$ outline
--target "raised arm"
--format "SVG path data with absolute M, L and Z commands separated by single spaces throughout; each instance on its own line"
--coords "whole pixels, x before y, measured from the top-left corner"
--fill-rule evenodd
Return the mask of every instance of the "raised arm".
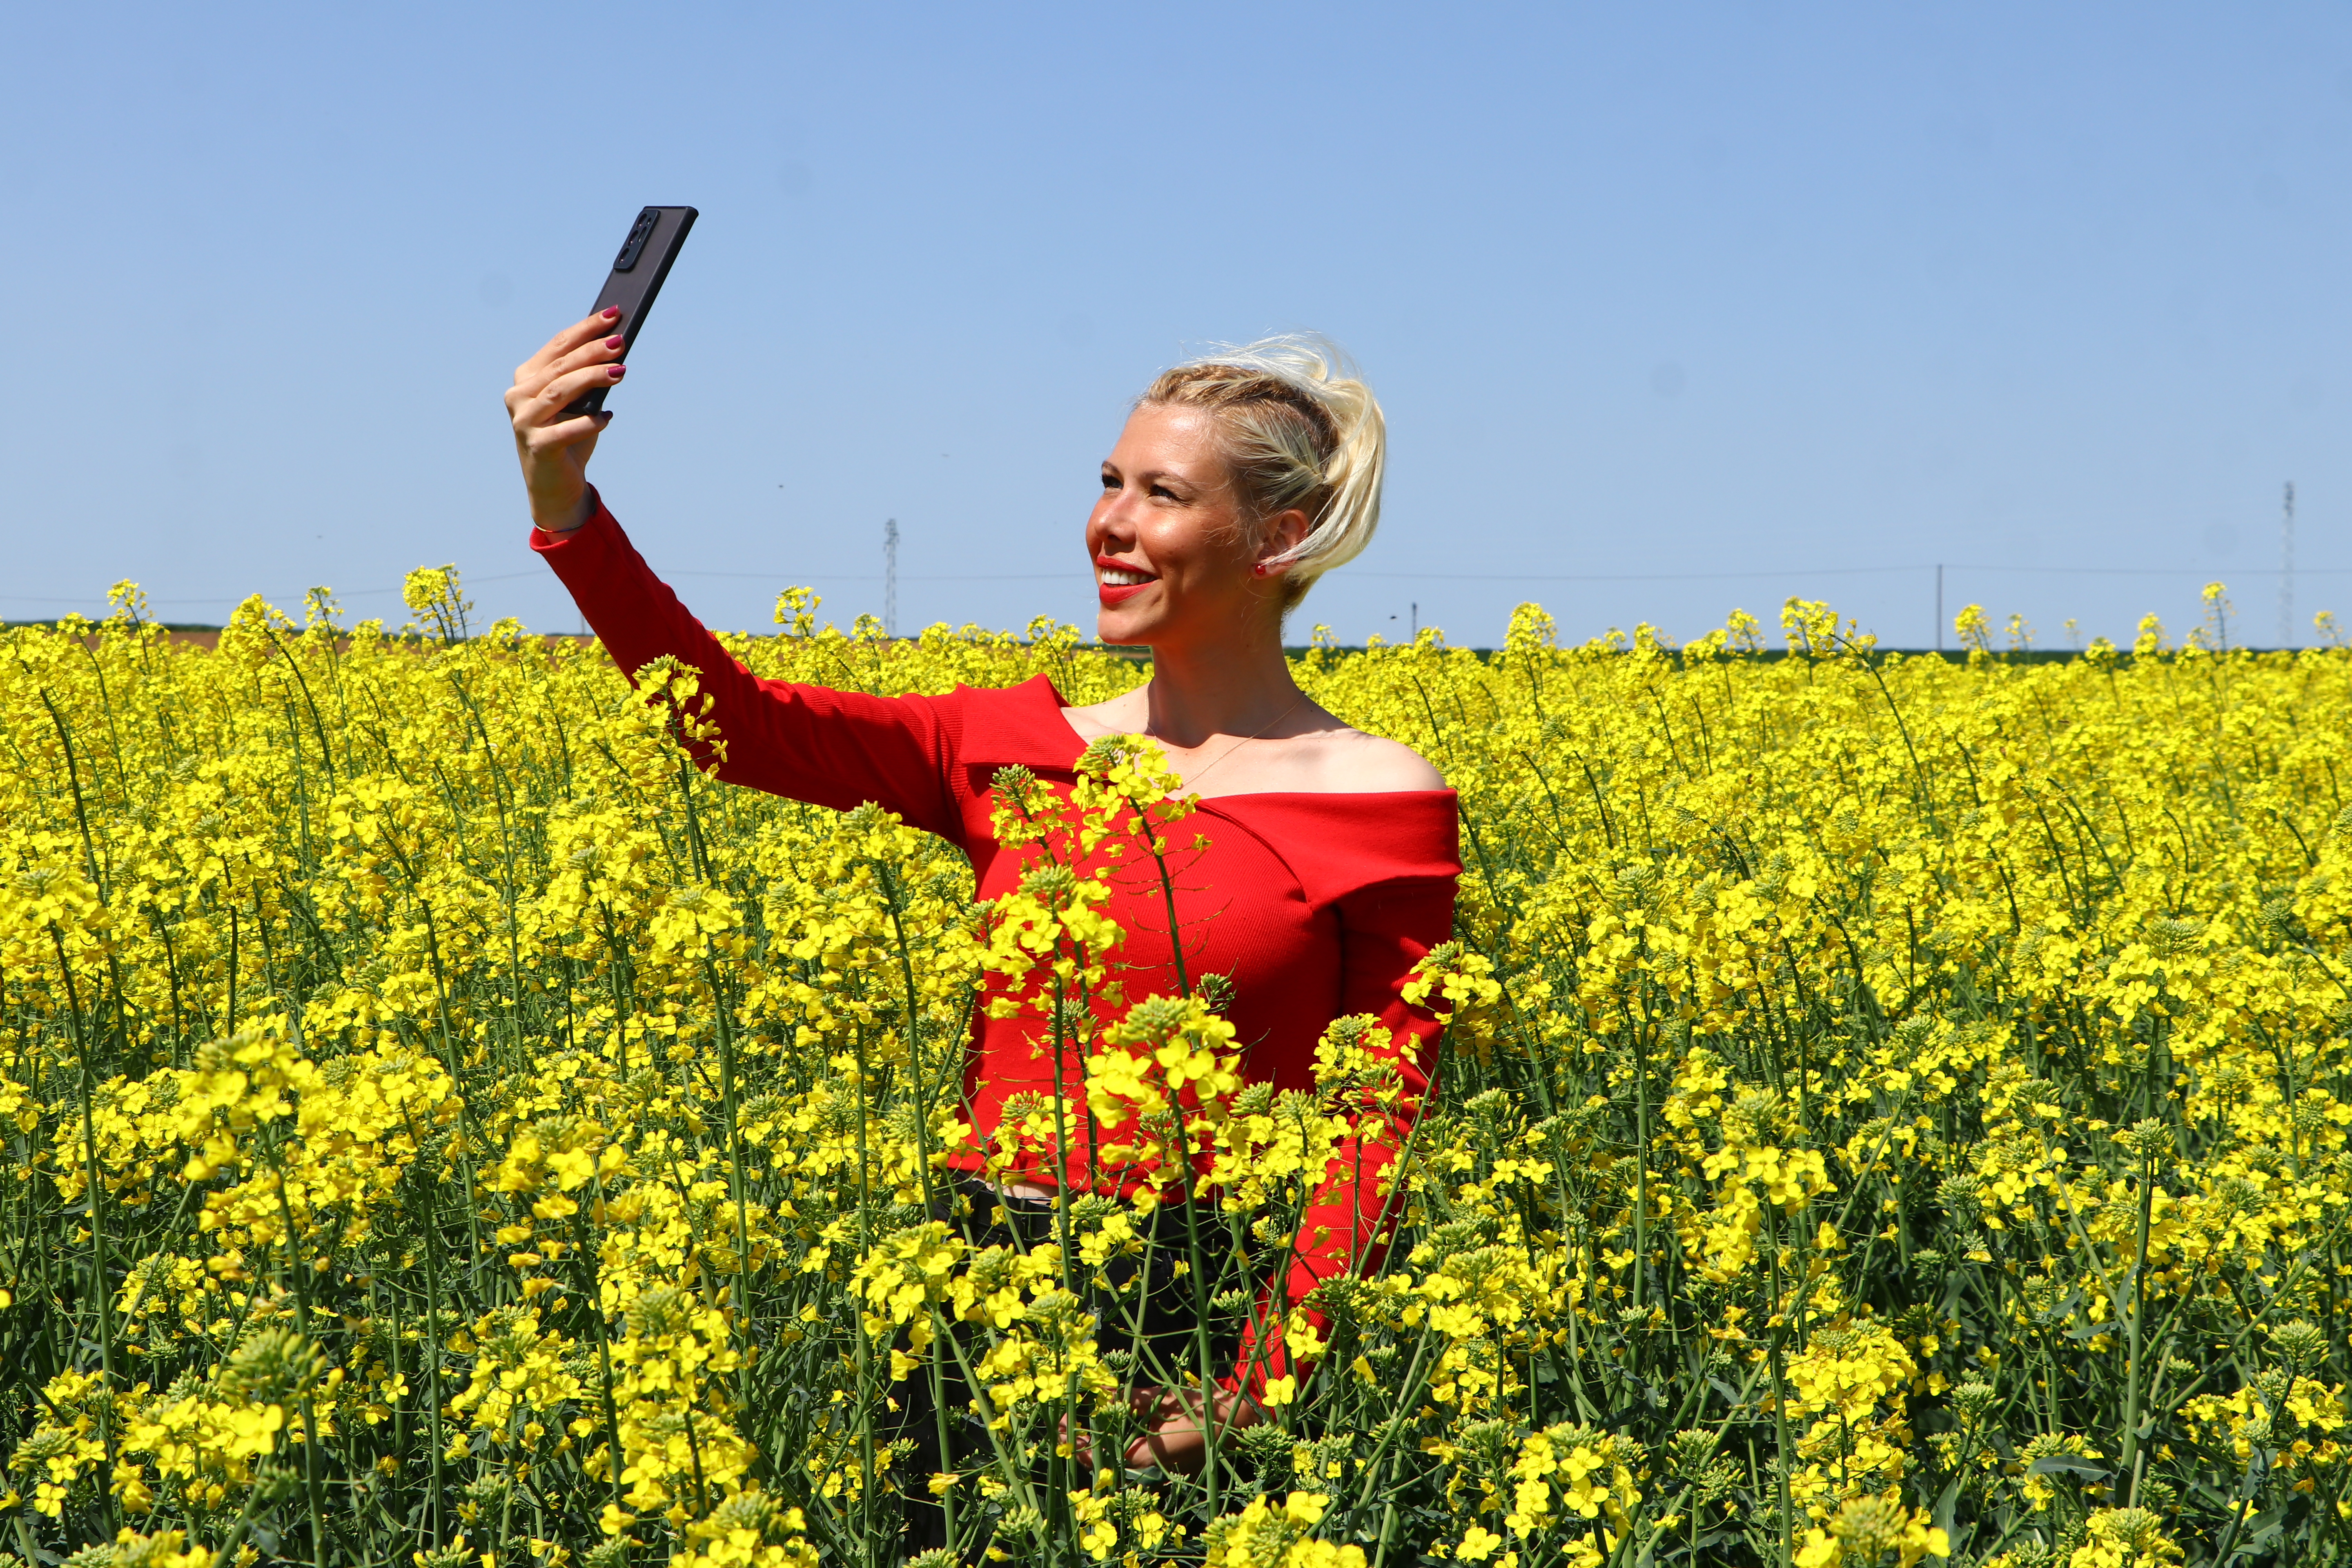
M 717 777 L 842 810 L 873 800 L 913 824 L 961 842 L 964 826 L 948 782 L 958 742 L 960 705 L 955 699 L 884 698 L 752 678 L 654 574 L 586 480 L 585 467 L 610 414 L 563 417 L 562 410 L 590 387 L 619 379 L 619 342 L 607 317 L 592 317 L 559 333 L 518 370 L 506 398 L 534 521 L 531 546 L 548 561 L 625 673 L 631 675 L 658 656 L 670 655 L 698 670 L 726 750 Z

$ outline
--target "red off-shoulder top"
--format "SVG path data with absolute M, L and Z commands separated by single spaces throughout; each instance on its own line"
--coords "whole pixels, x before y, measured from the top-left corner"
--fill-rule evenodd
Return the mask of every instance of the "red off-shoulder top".
M 1460 864 L 1454 792 L 1266 793 L 1206 797 L 1171 838 L 1206 841 L 1177 863 L 1174 914 L 1189 975 L 1226 974 L 1245 1077 L 1283 1089 L 1311 1089 L 1314 1046 L 1335 1017 L 1377 1014 L 1406 1091 L 1384 1134 L 1342 1145 L 1307 1213 L 1287 1264 L 1267 1286 L 1276 1307 L 1299 1304 L 1319 1281 L 1375 1260 L 1389 1224 L 1382 1180 L 1428 1088 L 1439 1021 L 1400 994 L 1417 961 L 1449 936 Z M 870 801 L 959 846 L 971 858 L 982 900 L 1012 891 L 1026 867 L 993 837 L 991 779 L 1002 765 L 1024 764 L 1047 784 L 1068 785 L 1084 742 L 1063 715 L 1064 700 L 1044 676 L 1010 688 L 889 698 L 752 678 L 654 574 L 601 501 L 588 523 L 564 535 L 533 530 L 532 540 L 625 672 L 667 654 L 698 669 L 726 750 L 719 779 L 840 810 Z M 1000 1018 L 977 1006 L 964 1082 L 976 1141 L 988 1139 L 1009 1096 L 1053 1092 L 1056 1068 L 1034 1008 Z M 1104 908 L 1127 931 L 1112 960 L 1127 1001 L 1179 991 L 1163 891 L 1156 879 L 1125 885 Z M 1039 1155 L 1015 1164 L 1013 1179 L 1131 1192 L 1141 1183 L 1136 1171 L 1089 1170 L 1084 1146 L 1057 1172 Z M 1244 1350 L 1244 1381 L 1255 1387 L 1286 1369 L 1277 1313 Z M 976 1146 L 950 1157 L 961 1169 L 982 1168 Z M 1065 1086 L 1084 1082 L 1077 1063 L 1063 1062 Z

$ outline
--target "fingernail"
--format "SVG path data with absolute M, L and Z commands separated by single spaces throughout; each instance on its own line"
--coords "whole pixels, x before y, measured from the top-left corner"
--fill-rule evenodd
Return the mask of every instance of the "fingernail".
M 625 366 L 615 364 L 607 367 L 609 376 L 613 379 L 618 380 L 625 373 Z
M 609 349 L 617 350 L 625 346 L 625 337 L 617 334 L 606 339 L 604 346 Z
M 611 306 L 600 313 L 604 320 L 617 320 L 621 313 L 619 306 Z

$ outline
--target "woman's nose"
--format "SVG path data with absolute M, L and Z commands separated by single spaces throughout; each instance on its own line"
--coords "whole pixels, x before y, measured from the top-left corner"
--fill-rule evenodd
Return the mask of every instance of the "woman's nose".
M 1135 535 L 1135 530 L 1121 496 L 1107 495 L 1097 505 L 1090 521 L 1089 531 L 1108 539 L 1131 542 Z

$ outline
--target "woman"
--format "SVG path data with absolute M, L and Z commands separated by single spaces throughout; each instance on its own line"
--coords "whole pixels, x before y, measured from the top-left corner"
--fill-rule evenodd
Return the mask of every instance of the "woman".
M 1314 1044 L 1337 1016 L 1378 1014 L 1404 1089 L 1398 1135 L 1425 1091 L 1437 1021 L 1400 994 L 1417 961 L 1449 936 L 1458 866 L 1454 796 L 1431 765 L 1405 746 L 1355 731 L 1305 697 L 1281 650 L 1282 619 L 1322 574 L 1361 551 L 1378 521 L 1385 435 L 1378 404 L 1310 344 L 1278 339 L 1166 372 L 1139 399 L 1108 458 L 1084 536 L 1097 582 L 1101 640 L 1152 648 L 1152 678 L 1137 690 L 1090 707 L 1066 707 L 1044 676 L 1011 689 L 891 699 L 752 679 L 648 570 L 584 476 L 608 414 L 562 416 L 582 393 L 624 375 L 612 311 L 564 330 L 519 369 L 506 397 L 535 523 L 533 541 L 625 671 L 668 653 L 698 669 L 727 750 L 719 778 L 843 810 L 871 799 L 969 853 L 983 900 L 1011 889 L 1023 866 L 992 837 L 990 780 L 1009 763 L 1066 787 L 1087 742 L 1111 734 L 1150 736 L 1202 805 L 1185 823 L 1207 841 L 1182 878 L 1172 919 L 1158 902 L 1108 906 L 1126 929 L 1124 989 L 1129 1000 L 1178 992 L 1177 935 L 1187 973 L 1226 975 L 1246 1075 L 1286 1089 L 1310 1088 Z M 1394 1156 L 1393 1137 L 1342 1148 L 1269 1295 L 1275 1306 L 1302 1301 L 1318 1281 L 1361 1266 L 1383 1235 L 1381 1172 Z M 1209 1411 L 1173 1390 L 1144 1389 L 1136 1407 L 1147 1428 L 1127 1462 L 1194 1468 L 1213 1426 L 1246 1425 L 1260 1417 L 1252 1395 L 1285 1365 L 1276 1310 Z M 964 1087 L 976 1142 L 988 1141 L 1009 1096 L 1041 1092 L 1079 1075 L 1037 1045 L 1035 1019 L 976 1013 Z M 1025 1160 L 981 1193 L 1013 1208 L 1098 1183 L 1083 1149 Z M 953 1157 L 967 1173 L 982 1166 L 977 1147 Z

